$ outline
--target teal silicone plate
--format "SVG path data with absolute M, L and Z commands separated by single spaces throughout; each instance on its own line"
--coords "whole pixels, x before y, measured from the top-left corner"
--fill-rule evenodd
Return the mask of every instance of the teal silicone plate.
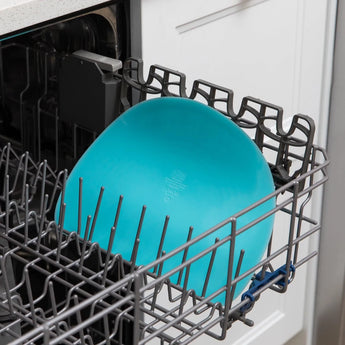
M 214 109 L 195 101 L 178 98 L 160 98 L 140 103 L 124 113 L 103 132 L 80 159 L 68 178 L 65 196 L 66 208 L 64 228 L 70 231 L 77 231 L 79 177 L 83 177 L 82 217 L 84 230 L 87 215 L 93 215 L 101 186 L 105 188 L 93 238 L 102 248 L 107 249 L 110 231 L 113 224 L 119 195 L 124 197 L 112 251 L 121 254 L 125 259 L 130 260 L 142 206 L 146 204 L 147 208 L 141 232 L 136 265 L 145 265 L 155 260 L 166 214 L 171 216 L 163 248 L 166 253 L 185 243 L 190 226 L 194 227 L 193 238 L 237 212 L 273 192 L 274 186 L 269 168 L 259 149 L 239 127 Z M 235 251 L 235 264 L 238 259 L 240 250 L 245 249 L 242 272 L 252 267 L 262 258 L 270 237 L 273 221 L 271 216 L 238 236 Z M 226 284 L 229 250 L 229 242 L 218 249 L 207 291 L 207 296 Z M 211 253 L 191 266 L 188 287 L 201 294 Z M 216 237 L 221 239 L 230 234 L 231 228 L 227 225 L 191 247 L 188 253 L 188 258 L 213 244 Z M 237 220 L 237 229 L 274 208 L 276 201 L 272 199 Z M 165 272 L 181 263 L 182 254 L 168 260 L 164 265 Z M 241 292 L 249 281 L 249 277 L 238 284 L 235 297 Z M 55 213 L 56 221 L 59 216 L 60 201 L 58 201 Z

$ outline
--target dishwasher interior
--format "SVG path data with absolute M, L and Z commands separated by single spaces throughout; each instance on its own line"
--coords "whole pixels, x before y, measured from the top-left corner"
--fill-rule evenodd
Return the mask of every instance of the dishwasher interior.
M 158 65 L 150 66 L 148 74 L 144 79 L 143 61 L 129 56 L 127 23 L 120 21 L 127 13 L 121 1 L 114 12 L 97 12 L 46 27 L 0 43 L 0 137 L 2 148 L 0 152 L 0 239 L 1 243 L 0 310 L 0 343 L 23 344 L 142 344 L 149 343 L 188 344 L 203 333 L 218 340 L 224 339 L 234 322 L 242 322 L 249 326 L 253 325 L 250 314 L 262 293 L 286 293 L 300 266 L 318 254 L 304 249 L 302 244 L 320 229 L 319 222 L 309 217 L 308 206 L 315 190 L 327 180 L 327 155 L 324 149 L 313 144 L 315 125 L 310 117 L 299 114 L 294 116 L 288 130 L 283 128 L 283 111 L 280 107 L 252 97 L 244 97 L 238 111 L 233 110 L 233 91 L 203 80 L 195 80 L 191 92 L 186 92 L 186 77 L 183 73 Z M 124 260 L 120 253 L 112 253 L 117 223 L 121 213 L 123 196 L 113 196 L 118 200 L 114 208 L 114 226 L 109 230 L 109 245 L 107 251 L 91 240 L 102 198 L 101 189 L 94 214 L 87 217 L 86 231 L 67 232 L 64 228 L 64 210 L 63 195 L 68 174 L 82 154 L 108 124 L 133 105 L 149 98 L 168 96 L 195 99 L 216 109 L 247 132 L 267 158 L 275 183 L 275 192 L 209 229 L 194 238 L 191 227 L 183 245 L 170 252 L 164 251 L 164 239 L 169 227 L 169 216 L 162 220 L 162 229 L 156 260 L 146 266 L 137 266 L 136 259 L 140 238 L 140 229 L 145 217 L 145 205 L 141 213 L 132 215 L 138 220 L 138 229 L 130 261 Z M 244 273 L 240 270 L 245 251 L 236 261 L 233 254 L 237 236 L 273 214 L 280 221 L 275 225 L 266 254 L 258 264 Z M 220 290 L 210 293 L 207 289 L 217 249 L 229 244 L 229 256 L 223 267 L 228 281 Z M 276 208 L 241 229 L 236 228 L 236 219 L 272 198 L 276 200 Z M 202 292 L 198 293 L 187 287 L 190 269 L 206 257 L 208 261 L 207 274 Z M 207 237 L 215 243 L 201 252 L 189 256 L 189 249 Z M 233 299 L 237 283 L 248 276 L 252 277 L 250 284 L 240 298 Z M 168 272 L 163 271 L 164 263 L 175 256 L 182 257 L 181 264 Z M 54 221 L 54 209 L 60 192 L 62 196 L 59 221 Z M 218 239 L 215 234 L 222 227 L 228 227 L 229 235 Z M 214 302 L 219 295 L 224 296 L 224 302 Z M 77 193 L 82 194 L 82 179 Z M 81 214 L 81 203 L 75 213 Z

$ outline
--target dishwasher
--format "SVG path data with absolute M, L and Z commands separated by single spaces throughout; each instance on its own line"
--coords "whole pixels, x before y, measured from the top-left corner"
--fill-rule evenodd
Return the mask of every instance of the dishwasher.
M 315 125 L 310 117 L 299 114 L 294 116 L 288 132 L 283 129 L 283 108 L 253 97 L 244 97 L 237 112 L 233 111 L 233 93 L 230 89 L 202 80 L 194 80 L 190 94 L 186 93 L 186 75 L 159 64 L 150 66 L 148 76 L 144 77 L 143 61 L 131 54 L 128 29 L 128 9 L 125 1 L 118 1 L 111 6 L 90 11 L 34 28 L 0 42 L 0 179 L 1 183 L 0 210 L 1 271 L 0 280 L 0 344 L 187 344 L 203 334 L 218 340 L 224 339 L 234 323 L 241 322 L 249 327 L 253 325 L 250 314 L 262 294 L 287 293 L 300 267 L 317 255 L 316 251 L 307 252 L 300 250 L 306 240 L 321 229 L 318 221 L 308 217 L 306 210 L 315 190 L 323 185 L 327 179 L 328 158 L 324 149 L 313 144 Z M 88 147 L 110 123 L 134 105 L 148 99 L 166 96 L 188 98 L 201 102 L 215 109 L 248 133 L 268 161 L 275 185 L 275 191 L 245 209 L 204 231 L 201 235 L 193 237 L 190 230 L 183 245 L 169 252 L 164 251 L 165 235 L 169 228 L 169 216 L 162 223 L 161 236 L 155 240 L 158 245 L 156 259 L 147 265 L 137 265 L 136 257 L 145 210 L 132 216 L 139 222 L 131 260 L 125 260 L 120 253 L 112 253 L 116 225 L 122 210 L 122 196 L 113 196 L 119 200 L 114 208 L 115 222 L 109 236 L 108 248 L 102 248 L 92 240 L 92 232 L 102 200 L 101 190 L 94 213 L 88 217 L 86 231 L 67 232 L 64 228 L 63 202 L 58 222 L 54 220 L 54 210 L 59 194 L 64 195 L 68 173 Z M 244 253 L 236 261 L 233 252 L 238 232 L 246 231 L 270 215 L 284 220 L 273 230 L 266 253 L 259 263 L 245 272 L 240 272 Z M 226 284 L 211 294 L 207 290 L 217 249 L 227 244 L 231 247 L 224 268 Z M 276 201 L 274 209 L 244 228 L 236 229 L 237 219 L 273 197 Z M 204 287 L 199 294 L 187 285 L 191 267 L 206 257 L 208 261 Z M 188 255 L 189 248 L 208 237 L 214 239 L 214 244 L 192 256 Z M 234 298 L 236 285 L 248 276 L 251 281 L 239 298 Z M 180 263 L 166 273 L 162 266 L 173 257 L 181 257 Z M 230 233 L 221 239 L 215 237 L 215 231 L 227 225 Z M 80 223 L 82 185 L 80 179 L 79 206 L 75 211 Z M 214 300 L 220 293 L 225 297 L 222 301 Z

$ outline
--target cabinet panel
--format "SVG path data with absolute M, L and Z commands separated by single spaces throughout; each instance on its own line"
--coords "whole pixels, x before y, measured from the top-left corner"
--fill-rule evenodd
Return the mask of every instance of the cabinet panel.
M 298 0 L 286 1 L 282 0 L 250 1 L 181 1 L 145 0 L 142 4 L 142 39 L 143 59 L 147 70 L 150 65 L 155 63 L 184 72 L 187 76 L 187 87 L 189 92 L 194 79 L 203 79 L 233 89 L 235 110 L 243 97 L 248 95 L 260 98 L 283 107 L 285 114 L 284 125 L 289 126 L 292 114 L 303 113 L 313 117 L 317 127 L 322 126 L 318 131 L 316 141 L 325 135 L 328 114 L 323 112 L 326 108 L 321 99 L 326 99 L 330 89 L 324 79 L 325 71 L 331 69 L 330 62 L 325 67 L 326 32 L 330 25 L 327 9 L 329 4 L 325 1 Z M 256 307 L 248 316 L 256 322 L 252 329 L 237 322 L 228 333 L 228 337 L 223 343 L 240 345 L 247 344 L 283 344 L 304 328 L 310 326 L 306 320 L 310 320 L 314 293 L 316 258 L 299 269 L 296 279 L 289 288 L 287 294 L 265 293 L 259 300 Z M 312 204 L 309 211 L 317 219 L 320 205 L 317 200 L 315 208 Z M 317 248 L 317 237 L 305 245 L 305 250 L 310 250 L 309 246 Z M 210 342 L 210 338 L 202 337 L 194 344 L 206 344 Z M 277 220 L 277 227 L 282 220 Z

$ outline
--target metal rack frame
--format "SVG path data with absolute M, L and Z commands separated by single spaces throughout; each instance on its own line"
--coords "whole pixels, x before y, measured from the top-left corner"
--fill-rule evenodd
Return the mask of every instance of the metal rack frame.
M 320 229 L 318 221 L 309 217 L 308 206 L 314 191 L 326 181 L 328 160 L 325 150 L 312 144 L 315 128 L 312 119 L 304 115 L 295 115 L 290 128 L 286 133 L 282 127 L 282 108 L 250 97 L 243 98 L 239 112 L 235 113 L 232 106 L 233 91 L 200 80 L 194 82 L 190 98 L 204 101 L 247 130 L 262 151 L 267 154 L 276 185 L 276 191 L 193 238 L 191 227 L 185 244 L 168 253 L 164 252 L 164 239 L 169 223 L 169 217 L 162 221 L 163 228 L 156 260 L 147 265 L 138 267 L 136 261 L 141 225 L 145 216 L 145 206 L 138 218 L 138 230 L 130 261 L 123 260 L 120 254 L 112 254 L 111 250 L 122 205 L 121 195 L 114 213 L 114 226 L 109 231 L 109 245 L 107 251 L 92 242 L 92 230 L 102 198 L 103 190 L 101 189 L 94 216 L 89 216 L 83 238 L 80 230 L 71 233 L 64 231 L 64 190 L 68 171 L 55 172 L 46 161 L 37 164 L 28 153 L 18 154 L 9 144 L 0 151 L 0 175 L 3 187 L 0 199 L 0 262 L 1 266 L 0 287 L 0 336 L 14 344 L 144 344 L 157 340 L 164 344 L 188 344 L 203 333 L 218 340 L 224 339 L 233 322 L 241 321 L 250 326 L 254 323 L 246 317 L 262 293 L 269 291 L 284 293 L 302 265 L 318 253 L 302 251 L 304 241 Z M 130 107 L 134 100 L 141 101 L 153 95 L 186 97 L 184 74 L 159 66 L 151 66 L 147 81 L 142 76 L 142 61 L 129 58 L 124 64 L 121 100 L 124 109 Z M 274 213 L 276 219 L 284 218 L 284 225 L 274 229 L 265 257 L 256 265 L 244 273 L 240 272 L 244 250 L 237 262 L 234 258 L 234 248 L 239 235 Z M 217 250 L 224 245 L 230 246 L 228 261 L 226 265 L 227 283 L 218 290 L 207 294 L 207 287 Z M 207 255 L 209 259 L 208 271 L 202 293 L 198 294 L 187 286 L 190 268 Z M 244 227 L 237 229 L 237 219 L 271 198 L 277 199 L 276 207 Z M 252 283 L 240 299 L 234 299 L 236 284 L 247 276 L 252 276 Z M 192 256 L 187 255 L 190 248 L 205 238 L 212 238 L 215 244 Z M 166 273 L 163 269 L 164 263 L 174 256 L 183 257 L 181 264 Z M 52 210 L 60 191 L 62 195 L 59 223 L 52 221 Z M 229 234 L 223 238 L 215 237 L 217 230 L 225 226 L 229 227 Z M 220 295 L 224 296 L 224 303 L 214 301 Z M 81 179 L 79 193 L 83 192 Z

